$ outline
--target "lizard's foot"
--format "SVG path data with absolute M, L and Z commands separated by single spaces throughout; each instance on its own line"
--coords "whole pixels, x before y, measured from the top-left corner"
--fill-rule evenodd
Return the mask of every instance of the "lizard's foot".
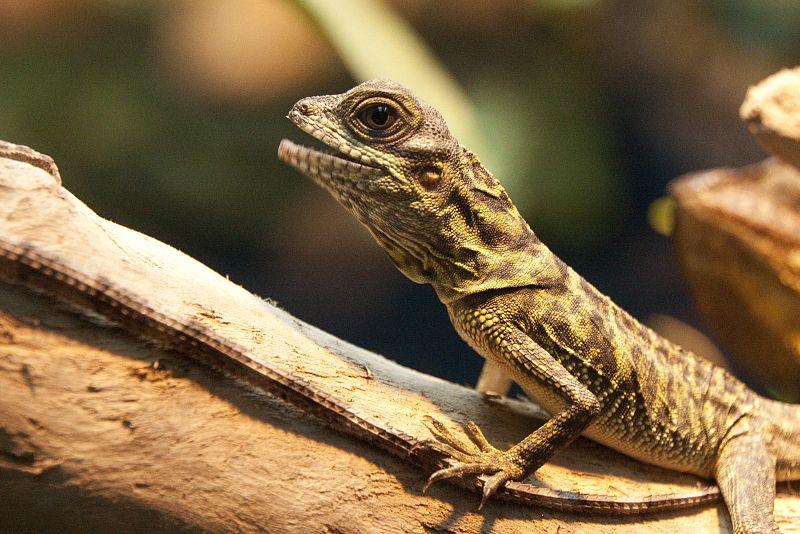
M 423 494 L 430 485 L 437 481 L 455 477 L 464 478 L 473 475 L 490 475 L 483 483 L 483 494 L 479 508 L 483 506 L 487 499 L 492 495 L 509 480 L 519 480 L 525 476 L 526 470 L 517 456 L 506 451 L 501 451 L 490 444 L 476 424 L 471 421 L 464 425 L 465 432 L 470 439 L 469 443 L 455 436 L 438 420 L 428 416 L 426 422 L 428 427 L 450 458 L 450 467 L 438 470 L 431 475 L 423 488 Z

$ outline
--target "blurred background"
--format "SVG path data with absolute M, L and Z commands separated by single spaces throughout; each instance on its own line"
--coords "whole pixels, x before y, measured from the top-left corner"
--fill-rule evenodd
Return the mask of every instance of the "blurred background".
M 505 0 L 466 2 L 455 0 L 336 1 L 240 0 L 0 0 L 0 138 L 52 155 L 61 168 L 65 186 L 100 215 L 171 244 L 306 321 L 412 367 L 462 383 L 474 384 L 482 362 L 455 334 L 431 288 L 406 281 L 367 234 L 329 195 L 276 159 L 280 138 L 307 141 L 284 117 L 293 103 L 303 96 L 342 92 L 364 79 L 391 76 L 442 110 L 463 143 L 476 151 L 507 189 L 540 238 L 568 263 L 634 315 L 668 331 L 674 318 L 704 330 L 692 310 L 668 240 L 648 226 L 648 207 L 662 195 L 669 180 L 683 173 L 712 167 L 745 165 L 765 157 L 737 116 L 746 88 L 782 67 L 797 64 L 800 53 L 800 2 L 793 0 Z

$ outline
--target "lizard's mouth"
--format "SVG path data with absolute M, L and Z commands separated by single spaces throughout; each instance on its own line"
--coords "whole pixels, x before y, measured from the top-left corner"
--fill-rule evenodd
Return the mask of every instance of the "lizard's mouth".
M 334 178 L 346 180 L 380 176 L 386 174 L 378 168 L 366 165 L 343 153 L 330 150 L 320 149 L 304 146 L 287 139 L 283 139 L 278 148 L 278 157 L 283 161 L 291 165 L 316 181 L 327 182 Z
M 372 161 L 366 156 L 359 153 L 343 141 L 336 139 L 331 135 L 315 125 L 300 113 L 294 109 L 289 114 L 288 118 L 302 130 L 322 143 L 325 147 L 321 149 L 312 147 L 304 146 L 287 139 L 283 139 L 278 148 L 278 157 L 321 185 L 328 187 L 332 186 L 336 182 L 357 182 L 386 175 L 385 171 L 371 165 Z

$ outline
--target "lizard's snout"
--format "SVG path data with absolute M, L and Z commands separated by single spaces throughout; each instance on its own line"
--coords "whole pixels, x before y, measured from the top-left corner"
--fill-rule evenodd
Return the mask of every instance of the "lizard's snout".
M 292 112 L 308 117 L 316 112 L 319 106 L 310 99 L 306 98 L 299 101 L 292 107 Z

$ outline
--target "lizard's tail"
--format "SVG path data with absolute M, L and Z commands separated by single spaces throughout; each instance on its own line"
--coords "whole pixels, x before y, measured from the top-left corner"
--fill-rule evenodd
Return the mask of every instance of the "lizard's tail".
M 759 412 L 765 415 L 766 435 L 774 436 L 770 443 L 770 448 L 776 459 L 776 479 L 781 480 L 800 480 L 800 405 L 786 403 L 759 397 Z

